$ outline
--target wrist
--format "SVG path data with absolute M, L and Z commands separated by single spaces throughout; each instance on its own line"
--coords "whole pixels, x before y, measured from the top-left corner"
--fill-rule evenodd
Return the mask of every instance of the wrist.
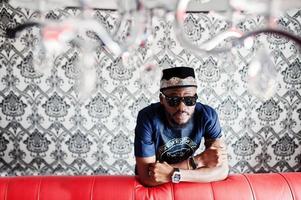
M 180 182 L 182 178 L 181 177 L 181 172 L 179 168 L 174 168 L 171 178 L 171 181 L 174 183 L 179 183 Z

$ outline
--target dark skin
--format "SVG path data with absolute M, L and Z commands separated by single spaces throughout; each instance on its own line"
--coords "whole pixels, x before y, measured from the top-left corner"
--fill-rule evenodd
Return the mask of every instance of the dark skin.
M 229 170 L 228 165 L 226 146 L 222 139 L 205 139 L 205 150 L 194 157 L 197 164 L 197 168 L 193 170 L 189 166 L 188 159 L 172 165 L 165 162 L 161 163 L 157 162 L 155 156 L 147 157 L 136 157 L 136 164 L 140 182 L 146 186 L 155 186 L 170 182 L 175 167 L 180 169 L 181 173 L 181 181 L 194 182 L 208 182 L 222 180 L 226 178 Z M 176 107 L 170 107 L 167 103 L 164 97 L 160 95 L 160 102 L 164 107 L 166 112 L 166 116 L 170 125 L 183 125 L 189 121 L 194 112 L 195 106 L 187 106 L 182 102 Z M 196 93 L 196 87 L 183 87 L 181 88 L 169 89 L 163 92 L 168 96 L 178 96 L 182 97 L 187 96 L 194 96 Z

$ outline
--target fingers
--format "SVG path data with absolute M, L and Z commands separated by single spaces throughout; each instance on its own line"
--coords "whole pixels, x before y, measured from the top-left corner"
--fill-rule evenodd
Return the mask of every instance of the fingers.
M 209 149 L 221 151 L 227 152 L 227 147 L 224 145 L 214 145 L 208 148 Z
M 153 167 L 149 167 L 148 170 L 148 175 L 152 180 L 156 182 L 160 182 L 162 181 L 161 179 L 160 172 L 157 171 L 159 170 L 157 170 Z
M 227 160 L 228 156 L 226 149 L 217 149 L 218 164 L 221 164 Z
M 211 147 L 207 149 L 202 153 L 202 158 L 204 165 L 211 168 L 212 167 L 220 166 L 225 162 L 227 161 L 228 157 L 227 158 L 227 153 L 224 149 L 212 147 Z
M 151 166 L 149 167 L 148 168 L 148 175 L 151 179 L 156 180 L 157 173 L 156 175 L 155 168 Z
M 213 142 L 209 148 L 218 149 L 222 150 L 227 151 L 227 146 L 224 142 L 224 141 L 221 140 L 217 140 Z
M 167 163 L 165 162 L 161 163 L 157 162 L 155 163 L 149 164 L 147 170 L 147 175 L 152 179 L 157 182 L 166 182 L 170 181 L 170 174 L 172 173 L 173 169 L 173 167 Z
M 158 162 L 155 163 L 153 163 L 149 164 L 148 169 L 148 175 L 152 177 L 156 176 L 156 173 L 157 175 L 160 171 L 160 166 L 158 166 L 162 164 Z
M 216 143 L 211 146 L 212 147 L 224 149 L 226 149 L 226 145 L 223 143 Z
M 221 165 L 228 160 L 228 156 L 226 154 L 222 154 L 224 155 L 220 155 L 218 158 L 218 161 L 217 166 L 220 166 Z
M 228 160 L 228 155 L 226 151 L 219 151 L 218 154 L 218 159 L 217 166 L 221 166 L 222 164 Z

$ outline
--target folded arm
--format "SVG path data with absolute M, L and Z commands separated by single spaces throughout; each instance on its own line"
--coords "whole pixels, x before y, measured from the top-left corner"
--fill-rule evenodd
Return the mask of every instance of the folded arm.
M 175 167 L 180 169 L 181 173 L 181 181 L 194 182 L 208 182 L 221 180 L 225 179 L 228 175 L 229 170 L 227 156 L 226 147 L 222 139 L 206 139 L 205 142 L 206 150 L 199 154 L 194 157 L 196 162 L 197 168 L 193 170 L 189 164 L 189 160 L 185 160 L 179 163 L 171 165 L 167 164 L 166 162 L 162 163 L 156 162 L 155 156 L 143 158 L 141 157 L 136 157 L 136 161 L 139 178 L 142 184 L 146 186 L 154 186 L 162 184 L 171 181 L 171 177 L 174 171 Z
M 181 169 L 181 181 L 196 182 L 208 182 L 222 180 L 228 177 L 229 170 L 226 145 L 224 143 L 222 139 L 205 139 L 205 145 L 206 149 L 201 153 L 193 157 L 196 163 L 197 168 L 193 170 L 189 169 L 189 162 L 190 161 L 186 160 L 171 166 L 176 167 Z
M 155 155 L 150 157 L 136 157 L 136 165 L 140 183 L 144 185 L 145 186 L 154 186 L 161 185 L 161 184 L 169 182 L 171 180 L 171 176 L 174 170 L 172 166 L 167 164 L 168 165 L 160 166 L 162 165 L 159 166 L 163 168 L 157 169 L 152 168 L 157 165 L 156 159 Z M 160 173 L 157 172 L 160 171 Z

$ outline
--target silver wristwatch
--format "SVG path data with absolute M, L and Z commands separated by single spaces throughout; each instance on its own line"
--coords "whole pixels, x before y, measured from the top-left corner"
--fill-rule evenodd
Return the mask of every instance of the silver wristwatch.
M 174 171 L 171 178 L 173 183 L 179 183 L 181 180 L 181 173 L 179 169 L 180 168 L 174 168 Z

